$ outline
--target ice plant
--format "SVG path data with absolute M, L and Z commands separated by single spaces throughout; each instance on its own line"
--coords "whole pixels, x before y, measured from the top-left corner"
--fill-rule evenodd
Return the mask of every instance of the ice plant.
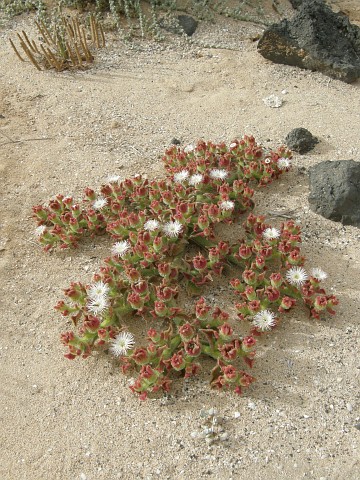
M 292 267 L 287 271 L 286 276 L 288 282 L 292 285 L 298 286 L 302 286 L 308 278 L 308 276 L 305 270 L 301 267 Z
M 109 254 L 89 285 L 73 282 L 65 291 L 66 300 L 60 300 L 55 308 L 73 324 L 73 329 L 62 334 L 61 341 L 67 348 L 66 358 L 87 357 L 95 350 L 108 351 L 120 360 L 123 373 L 132 371 L 136 377 L 130 388 L 144 400 L 149 393 L 169 390 L 174 377 L 171 372 L 179 372 L 186 378 L 198 374 L 204 357 L 210 357 L 214 363 L 209 384 L 216 389 L 229 389 L 239 394 L 255 380 L 249 372 L 256 358 L 256 347 L 262 336 L 272 334 L 280 320 L 300 302 L 307 307 L 311 318 L 324 318 L 325 314 L 333 314 L 338 301 L 334 295 L 328 295 L 320 283 L 328 276 L 319 268 L 314 268 L 309 275 L 304 268 L 305 258 L 301 253 L 301 228 L 292 219 L 275 226 L 268 224 L 264 216 L 251 213 L 256 188 L 264 187 L 284 174 L 290 167 L 291 153 L 284 147 L 266 152 L 252 137 L 246 136 L 227 145 L 200 141 L 196 146 L 170 147 L 162 157 L 167 175 L 161 180 L 149 180 L 139 175 L 121 181 L 119 177 L 110 177 L 99 193 L 87 187 L 81 201 L 58 194 L 47 206 L 39 205 L 32 208 L 37 224 L 35 233 L 45 250 L 76 247 L 83 236 L 109 234 L 114 241 Z M 228 276 L 236 297 L 234 314 L 208 304 L 202 294 L 203 287 L 222 274 Z M 243 218 L 243 233 L 239 240 L 224 241 L 222 225 L 238 222 Z M 148 327 L 146 343 L 135 348 L 134 336 L 127 328 L 133 321 Z M 193 307 L 182 308 L 185 294 L 195 299 Z
M 262 332 L 271 330 L 271 328 L 275 326 L 276 322 L 275 318 L 275 314 L 269 310 L 265 309 L 260 311 L 255 315 L 252 323 L 258 330 Z
M 110 347 L 109 349 L 110 353 L 117 357 L 127 355 L 129 350 L 133 349 L 135 342 L 134 336 L 129 332 L 121 332 L 114 339 L 110 341 Z
M 189 176 L 189 172 L 186 170 L 181 170 L 181 171 L 174 174 L 174 182 L 178 183 L 182 183 L 183 181 L 187 180 Z
M 272 227 L 274 228 L 266 228 L 263 233 L 263 235 L 264 239 L 269 240 L 277 239 L 280 235 L 280 231 L 276 228 Z
M 227 175 L 228 177 L 228 173 L 226 170 L 222 169 L 214 169 L 210 171 L 210 177 L 213 179 L 219 179 L 221 180 L 226 179 Z
M 325 280 L 327 277 L 327 273 L 322 270 L 321 268 L 317 267 L 318 268 L 313 268 L 311 271 L 311 276 L 315 278 L 316 280 L 321 281 Z
M 179 221 L 175 220 L 176 221 L 170 221 L 166 223 L 163 227 L 164 234 L 168 237 L 172 237 L 176 238 L 181 232 L 183 230 L 183 226 Z
M 123 240 L 125 241 L 116 242 L 112 247 L 111 251 L 114 256 L 118 256 L 123 258 L 129 250 L 130 250 L 131 246 L 128 240 Z
M 93 205 L 92 205 L 95 210 L 100 210 L 104 208 L 107 204 L 107 199 L 101 196 L 100 196 L 94 201 Z

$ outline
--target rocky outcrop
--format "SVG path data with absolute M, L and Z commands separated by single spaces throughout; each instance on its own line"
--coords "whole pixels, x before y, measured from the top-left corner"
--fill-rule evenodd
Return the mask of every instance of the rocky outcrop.
M 309 169 L 310 188 L 309 203 L 312 210 L 328 219 L 343 223 L 345 225 L 351 225 L 360 227 L 360 162 L 356 162 L 352 160 L 344 160 L 340 161 L 328 161 L 322 162 L 314 166 Z
M 350 23 L 346 15 L 334 13 L 322 0 L 304 0 L 298 5 L 296 13 L 292 19 L 284 19 L 280 23 L 271 25 L 264 33 L 258 43 L 258 51 L 264 57 L 276 63 L 291 65 L 302 68 L 321 72 L 329 76 L 349 83 L 355 81 L 360 75 L 360 28 Z

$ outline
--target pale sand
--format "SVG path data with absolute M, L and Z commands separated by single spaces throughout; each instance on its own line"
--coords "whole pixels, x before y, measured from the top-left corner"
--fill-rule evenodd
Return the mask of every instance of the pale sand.
M 360 479 L 359 447 L 360 431 L 354 425 L 360 423 L 359 372 L 359 288 L 360 270 L 359 251 L 360 229 L 325 220 L 309 210 L 307 168 L 323 160 L 360 159 L 360 80 L 350 86 L 316 73 L 270 63 L 259 56 L 251 38 L 262 31 L 260 26 L 220 18 L 215 26 L 201 23 L 191 45 L 184 39 L 170 38 L 162 44 L 139 41 L 133 49 L 114 38 L 98 55 L 95 67 L 83 73 L 38 72 L 28 63 L 18 62 L 6 39 L 32 24 L 27 16 L 15 18 L 0 31 L 0 112 L 5 118 L 0 120 L 1 223 L 0 236 L 1 300 L 1 447 L 0 478 L 4 480 L 191 479 Z M 241 397 L 208 389 L 210 361 L 200 376 L 185 382 L 178 378 L 170 396 L 141 402 L 132 395 L 114 360 L 104 355 L 71 362 L 64 358 L 58 335 L 69 327 L 53 308 L 71 281 L 88 282 L 108 253 L 111 241 L 104 237 L 83 241 L 78 250 L 45 254 L 35 243 L 31 207 L 59 193 L 79 196 L 86 185 L 98 189 L 109 175 L 118 174 L 125 178 L 140 173 L 162 177 L 161 155 L 175 136 L 185 145 L 200 139 L 228 142 L 250 132 L 264 146 L 279 146 L 292 128 L 306 127 L 321 141 L 309 155 L 294 155 L 292 172 L 257 195 L 257 213 L 290 212 L 302 225 L 304 250 L 310 267 L 321 266 L 329 275 L 325 288 L 341 298 L 336 317 L 320 322 L 308 319 L 304 310 L 296 310 L 259 348 L 253 374 L 259 379 Z M 199 411 L 214 406 L 223 418 L 230 440 L 208 448 L 204 440 L 190 436 L 200 426 Z M 207 290 L 206 295 L 216 304 L 226 306 L 228 290 L 225 279 Z M 353 20 L 360 24 L 360 7 L 356 0 L 332 3 L 349 10 Z M 281 108 L 268 108 L 262 100 L 272 93 L 285 100 Z M 134 329 L 139 341 L 144 328 Z M 224 48 L 204 48 L 202 43 Z M 282 218 L 271 219 L 276 226 Z M 290 8 L 284 0 L 279 5 Z

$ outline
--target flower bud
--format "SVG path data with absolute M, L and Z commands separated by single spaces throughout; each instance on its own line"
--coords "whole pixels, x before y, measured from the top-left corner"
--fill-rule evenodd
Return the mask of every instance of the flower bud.
M 32 209 L 34 213 L 34 215 L 37 219 L 38 221 L 43 222 L 47 220 L 48 216 L 48 210 L 43 207 L 44 206 L 39 205 L 38 206 L 34 206 Z
M 203 255 L 199 254 L 197 256 L 193 257 L 192 261 L 195 269 L 200 272 L 204 271 L 207 267 L 207 261 L 205 257 Z
M 149 365 L 143 365 L 141 368 L 140 372 L 140 376 L 142 381 L 142 388 L 147 387 L 153 383 L 157 380 L 158 376 L 157 372 Z
M 175 369 L 173 370 L 179 371 L 185 368 L 186 364 L 186 362 L 183 356 L 183 352 L 182 350 L 177 353 L 174 353 L 170 360 L 171 366 Z
M 167 302 L 169 301 L 177 295 L 177 288 L 172 288 L 162 285 L 160 285 L 155 287 L 157 297 L 161 300 Z
M 280 311 L 285 310 L 289 310 L 296 305 L 296 300 L 287 296 L 285 296 L 281 299 L 281 303 L 279 309 Z
M 327 308 L 328 302 L 327 297 L 323 295 L 320 295 L 315 298 L 314 305 L 315 310 L 318 312 L 325 310 Z
M 272 273 L 269 278 L 270 278 L 271 286 L 277 289 L 282 285 L 283 281 L 282 277 L 280 273 Z
M 85 195 L 86 199 L 90 201 L 94 201 L 96 198 L 96 196 L 95 191 L 88 187 L 85 190 Z
M 195 332 L 193 328 L 190 324 L 189 321 L 181 326 L 178 327 L 178 333 L 179 333 L 181 338 L 184 342 L 188 341 L 194 337 Z
M 240 385 L 244 387 L 248 387 L 249 385 L 255 381 L 255 378 L 245 372 L 241 372 L 241 377 L 240 375 L 239 381 Z
M 280 291 L 277 289 L 271 286 L 268 286 L 265 290 L 265 294 L 269 300 L 271 302 L 275 302 L 279 299 L 280 295 Z
M 217 205 L 213 204 L 212 203 L 208 209 L 208 217 L 209 217 L 211 221 L 216 221 L 220 218 L 221 214 L 220 208 Z
M 149 360 L 149 356 L 147 350 L 146 350 L 143 348 L 138 348 L 134 350 L 130 357 L 136 364 L 141 365 L 142 365 L 148 362 Z
M 198 337 L 196 337 L 185 343 L 184 342 L 185 353 L 191 357 L 198 357 L 201 353 L 201 346 Z
M 255 264 L 257 268 L 261 270 L 264 269 L 265 265 L 265 258 L 261 255 L 257 255 L 255 259 Z
M 244 291 L 244 295 L 248 301 L 253 301 L 257 299 L 257 295 L 254 288 L 251 286 L 247 286 Z
M 201 297 L 196 304 L 195 310 L 196 314 L 196 317 L 200 320 L 204 321 L 208 319 L 209 317 L 209 312 L 211 309 L 210 307 L 206 305 L 205 299 L 202 297 Z
M 224 341 L 226 341 L 230 340 L 230 339 L 233 334 L 233 330 L 231 326 L 227 323 L 223 323 L 219 328 L 219 334 L 220 338 Z
M 251 247 L 244 244 L 243 244 L 239 246 L 238 254 L 240 258 L 245 260 L 251 257 L 252 253 L 252 249 Z
M 154 304 L 154 311 L 156 315 L 157 316 L 161 317 L 165 317 L 168 316 L 169 312 L 169 310 L 166 304 L 162 301 L 155 301 Z
M 234 192 L 237 194 L 239 194 L 243 192 L 244 190 L 244 184 L 243 180 L 236 179 L 238 180 L 234 180 L 232 187 Z
M 135 212 L 131 212 L 128 216 L 128 222 L 130 226 L 134 228 L 138 228 L 140 226 L 139 221 L 139 217 Z
M 160 275 L 165 278 L 168 278 L 171 272 L 171 267 L 170 263 L 159 263 L 157 267 Z
M 160 340 L 161 336 L 160 335 L 155 329 L 151 328 L 152 329 L 149 329 L 147 333 L 148 337 L 152 342 L 156 343 Z
M 220 258 L 220 252 L 218 248 L 219 247 L 213 247 L 208 250 L 209 259 L 210 263 L 213 264 L 219 262 Z
M 253 300 L 248 303 L 248 308 L 252 315 L 260 311 L 261 305 L 259 300 Z
M 231 365 L 227 365 L 223 367 L 222 368 L 222 369 L 224 376 L 225 379 L 230 382 L 234 382 L 236 380 L 237 376 L 237 372 L 235 368 Z
M 147 295 L 149 292 L 148 288 L 148 284 L 145 280 L 141 280 L 136 283 L 132 284 L 131 289 L 132 287 L 133 292 L 140 294 L 142 296 Z
M 235 279 L 231 279 L 229 283 L 235 290 L 239 292 L 243 292 L 244 291 L 244 287 L 242 281 L 237 278 L 233 278 Z
M 153 239 L 153 248 L 156 253 L 160 253 L 162 251 L 163 247 L 163 238 L 162 236 L 158 236 Z
M 201 215 L 198 217 L 198 221 L 197 224 L 201 230 L 204 230 L 208 228 L 210 224 L 208 217 L 205 215 Z
M 138 293 L 133 292 L 129 294 L 127 298 L 127 302 L 130 304 L 133 309 L 138 310 L 142 309 L 144 306 L 144 301 L 140 296 Z
M 232 342 L 222 345 L 218 347 L 220 352 L 222 356 L 225 360 L 234 360 L 237 356 L 240 345 L 238 340 L 233 340 Z
M 242 277 L 246 284 L 251 285 L 256 285 L 257 281 L 256 274 L 253 270 L 248 269 L 243 271 Z
M 256 339 L 252 336 L 247 336 L 242 339 L 242 345 L 241 343 L 242 349 L 243 351 L 247 353 L 248 352 L 254 347 L 256 343 Z

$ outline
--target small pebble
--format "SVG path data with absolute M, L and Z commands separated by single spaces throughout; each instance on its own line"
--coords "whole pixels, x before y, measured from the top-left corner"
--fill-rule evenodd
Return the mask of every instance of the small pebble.
M 282 102 L 281 98 L 278 97 L 274 95 L 270 95 L 269 97 L 263 98 L 263 103 L 264 101 L 265 105 L 271 108 L 278 108 L 282 106 L 283 102 Z
M 239 418 L 241 416 L 240 411 L 239 413 L 238 411 L 234 413 L 234 417 L 237 418 Z

